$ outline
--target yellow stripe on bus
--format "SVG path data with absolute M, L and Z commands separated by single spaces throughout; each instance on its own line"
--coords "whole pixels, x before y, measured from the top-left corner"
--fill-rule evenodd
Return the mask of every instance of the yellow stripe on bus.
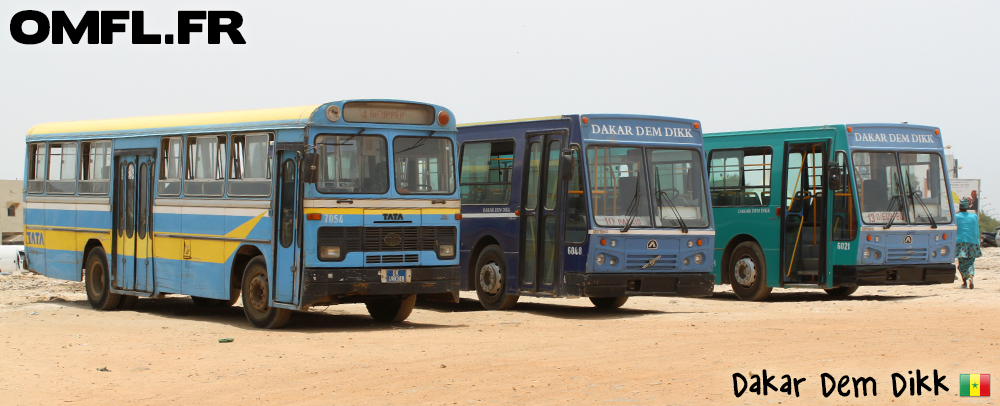
M 320 105 L 307 106 L 219 112 L 137 117 L 127 118 L 47 123 L 34 126 L 28 131 L 28 135 L 92 132 L 103 132 L 161 128 L 182 127 L 236 123 L 295 120 L 307 120 Z

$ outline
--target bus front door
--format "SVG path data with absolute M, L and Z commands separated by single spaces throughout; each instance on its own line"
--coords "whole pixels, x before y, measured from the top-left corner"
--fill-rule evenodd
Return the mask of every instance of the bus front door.
M 124 155 L 118 157 L 116 164 L 116 182 L 114 192 L 115 242 L 114 288 L 133 291 L 151 291 L 153 283 L 153 248 L 151 230 L 153 196 L 152 191 L 154 167 L 154 161 L 150 155 Z
M 278 155 L 277 194 L 274 214 L 277 240 L 275 246 L 275 251 L 273 271 L 273 301 L 287 303 L 294 303 L 297 290 L 296 278 L 299 273 L 301 244 L 299 240 L 299 205 L 300 201 L 298 197 L 300 192 L 298 178 L 298 152 L 291 150 L 281 150 Z
M 522 191 L 522 211 L 520 230 L 521 262 L 519 267 L 520 291 L 533 294 L 555 295 L 562 272 L 560 263 L 563 241 L 563 221 L 560 214 L 561 196 L 564 188 L 559 177 L 559 166 L 562 149 L 566 144 L 567 129 L 526 134 L 526 173 Z
M 824 167 L 827 157 L 827 142 L 807 142 L 803 143 L 786 143 L 782 229 L 782 285 L 823 285 L 826 280 L 826 201 Z

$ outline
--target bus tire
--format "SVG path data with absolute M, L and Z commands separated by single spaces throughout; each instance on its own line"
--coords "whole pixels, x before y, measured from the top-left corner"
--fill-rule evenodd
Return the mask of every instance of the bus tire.
M 94 309 L 99 310 L 110 310 L 115 309 L 118 304 L 120 299 L 120 295 L 113 292 L 111 286 L 110 272 L 107 263 L 106 252 L 99 246 L 92 249 L 88 256 L 85 268 L 85 286 L 89 302 Z
M 852 286 L 843 286 L 835 288 L 829 289 L 824 289 L 825 292 L 831 296 L 836 297 L 845 297 L 849 296 L 857 291 L 859 287 L 856 285 Z
M 119 302 L 116 308 L 119 310 L 130 310 L 134 309 L 138 301 L 138 296 L 130 295 L 121 295 Z
M 401 322 L 408 318 L 415 306 L 416 300 L 416 295 L 403 296 L 366 302 L 365 304 L 369 313 L 374 320 L 384 323 L 392 323 Z
M 507 270 L 503 252 L 498 245 L 489 245 L 481 251 L 478 257 L 474 271 L 475 284 L 478 298 L 482 306 L 487 310 L 507 310 L 513 308 L 519 297 L 515 295 L 506 294 L 507 282 L 505 278 Z
M 754 242 L 746 241 L 737 245 L 734 249 L 727 268 L 729 273 L 732 289 L 739 299 L 747 301 L 761 301 L 767 298 L 773 288 L 766 287 L 766 265 L 761 248 Z
M 251 260 L 247 265 L 244 272 L 242 284 L 242 299 L 244 311 L 247 318 L 256 328 L 274 329 L 282 327 L 289 321 L 291 310 L 270 306 L 270 288 L 266 268 L 266 263 L 263 257 L 259 256 Z
M 616 309 L 621 307 L 628 301 L 628 296 L 622 296 L 620 297 L 589 297 L 590 300 L 596 308 L 601 309 Z

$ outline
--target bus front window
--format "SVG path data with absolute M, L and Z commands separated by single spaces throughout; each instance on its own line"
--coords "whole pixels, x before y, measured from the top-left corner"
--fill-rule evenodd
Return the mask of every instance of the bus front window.
M 426 137 L 396 137 L 393 142 L 395 178 L 395 186 L 398 193 L 403 194 L 451 194 L 455 192 L 454 153 L 454 147 L 452 142 L 449 138 L 424 136 Z
M 900 177 L 895 153 L 889 152 L 854 152 L 852 158 L 854 165 L 854 176 L 863 222 L 869 224 L 887 224 L 892 218 L 894 223 L 906 223 L 906 218 L 902 211 L 904 204 Z
M 587 169 L 589 173 L 593 215 L 597 226 L 624 227 L 631 217 L 631 227 L 649 227 L 651 223 L 649 209 L 649 195 L 646 183 L 641 148 L 600 146 L 592 146 L 587 149 Z
M 682 223 L 687 227 L 708 227 L 708 208 L 705 196 L 703 167 L 700 154 L 693 150 L 667 149 L 647 149 L 647 162 L 650 168 L 649 177 L 651 183 L 655 226 L 660 227 L 680 228 Z
M 900 152 L 899 157 L 902 172 L 903 194 L 906 198 L 908 215 L 917 224 L 929 224 L 932 218 L 934 223 L 949 223 L 951 219 L 951 212 L 941 159 L 939 155 L 926 153 L 906 153 Z
M 344 193 L 351 194 L 385 194 L 388 190 L 388 161 L 386 141 L 383 137 L 375 135 L 337 135 L 335 136 L 321 136 L 317 138 L 317 149 L 320 156 L 320 176 L 316 185 L 318 192 L 334 194 Z

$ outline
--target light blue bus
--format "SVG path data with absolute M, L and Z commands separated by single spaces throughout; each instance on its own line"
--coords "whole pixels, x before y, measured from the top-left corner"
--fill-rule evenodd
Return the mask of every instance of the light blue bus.
M 363 302 L 374 319 L 386 322 L 403 321 L 412 311 L 417 293 L 432 299 L 457 301 L 459 282 L 457 244 L 460 210 L 455 169 L 455 127 L 452 113 L 443 107 L 421 103 L 385 100 L 349 100 L 302 107 L 54 123 L 35 126 L 28 132 L 25 175 L 26 209 L 24 218 L 28 269 L 57 279 L 84 280 L 89 301 L 96 310 L 131 308 L 139 297 L 161 297 L 167 293 L 189 295 L 198 306 L 232 306 L 242 294 L 243 311 L 254 326 L 278 329 L 288 321 L 291 311 L 318 305 Z

